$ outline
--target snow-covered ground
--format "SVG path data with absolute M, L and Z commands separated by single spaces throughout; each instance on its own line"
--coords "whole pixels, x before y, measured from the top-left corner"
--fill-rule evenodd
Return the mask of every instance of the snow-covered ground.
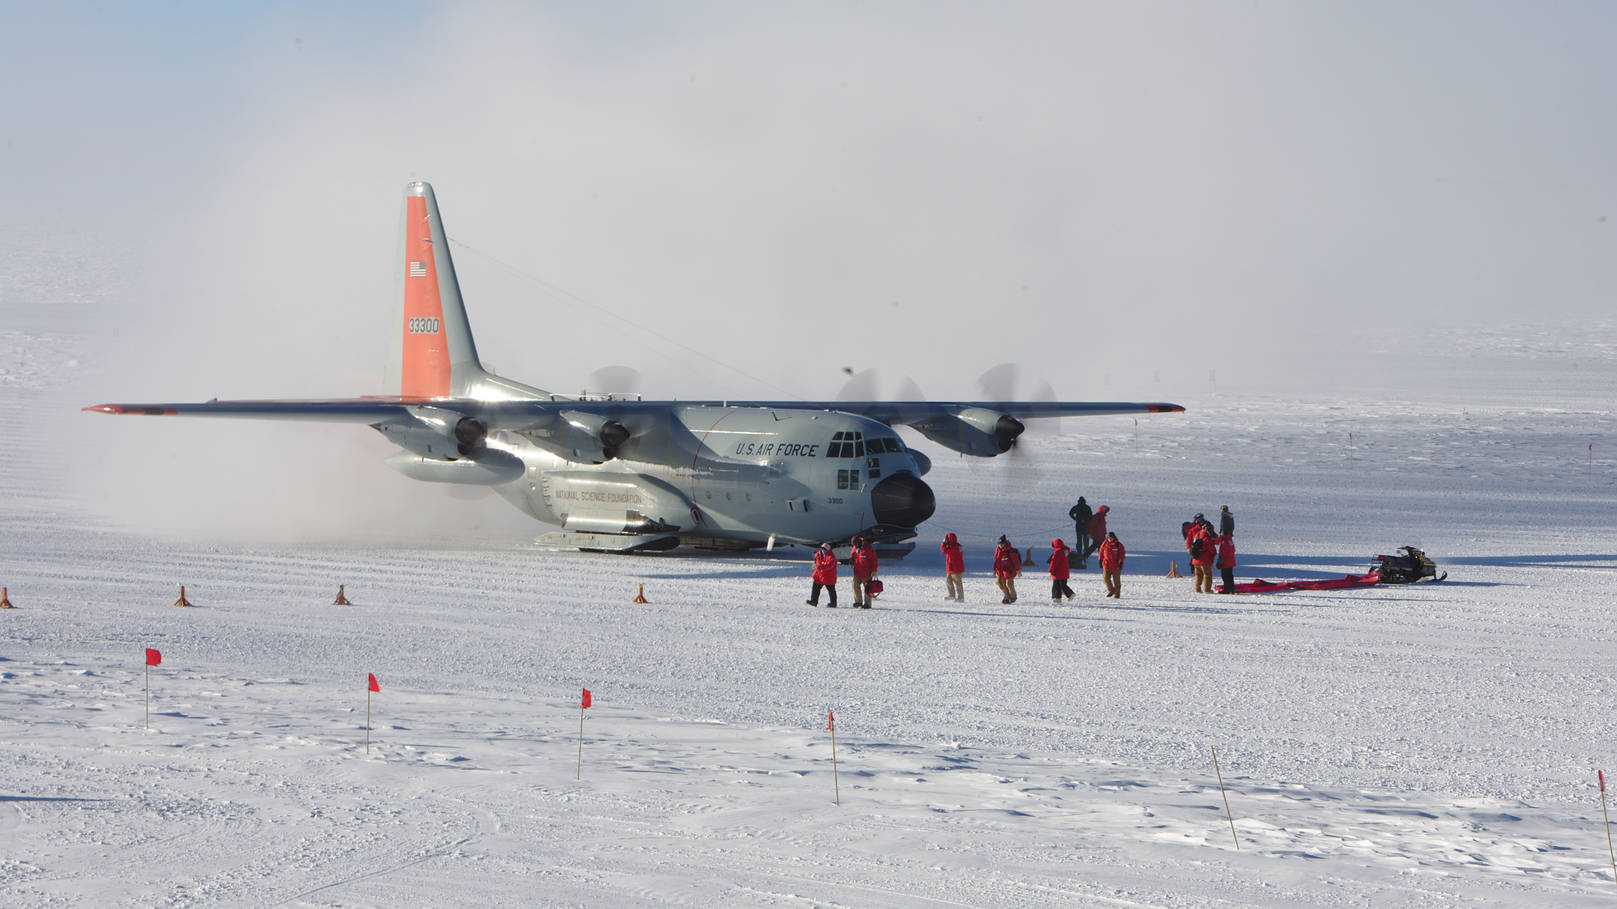
M 251 510 L 231 537 L 158 531 L 89 497 L 71 465 L 95 462 L 113 488 L 144 482 L 115 456 L 71 459 L 51 451 L 94 449 L 128 422 L 76 411 L 103 398 L 141 398 L 137 382 L 92 373 L 89 339 L 58 323 L 1 324 L 0 580 L 18 609 L 0 613 L 0 905 L 1354 906 L 1605 905 L 1617 896 L 1594 772 L 1615 769 L 1617 518 L 1611 325 L 1527 338 L 1513 331 L 1453 333 L 1426 356 L 1420 382 L 1380 383 L 1377 363 L 1406 362 L 1429 342 L 1367 354 L 1364 381 L 1332 396 L 1201 389 L 1160 395 L 1190 407 L 1184 415 L 1069 421 L 1009 463 L 964 460 L 930 446 L 941 504 L 915 557 L 883 568 L 888 591 L 872 611 L 808 609 L 804 555 L 618 557 L 535 550 L 518 522 L 445 532 L 428 519 L 361 545 L 260 543 Z M 1365 570 L 1372 554 L 1419 542 L 1451 575 L 1446 583 L 1335 592 L 1200 597 L 1167 573 L 1182 519 L 1227 503 L 1237 515 L 1242 577 L 1317 577 Z M 998 533 L 1042 553 L 1078 493 L 1105 505 L 1130 552 L 1121 602 L 1105 601 L 1094 570 L 1077 578 L 1078 602 L 1051 606 L 1039 575 L 1024 577 L 1019 604 L 1000 606 L 985 568 Z M 968 603 L 945 603 L 936 541 L 952 529 L 966 542 Z M 188 465 L 201 482 L 260 483 L 221 460 Z M 164 424 L 174 449 L 242 425 Z M 143 727 L 146 646 L 164 654 L 151 673 L 150 729 Z M 381 681 L 365 750 L 366 673 Z M 371 503 L 332 500 L 330 522 Z M 579 688 L 594 693 L 580 745 Z M 1210 756 L 1218 749 L 1234 837 Z M 838 717 L 835 770 L 826 710 Z M 181 583 L 197 608 L 171 608 Z M 339 583 L 356 605 L 332 606 Z

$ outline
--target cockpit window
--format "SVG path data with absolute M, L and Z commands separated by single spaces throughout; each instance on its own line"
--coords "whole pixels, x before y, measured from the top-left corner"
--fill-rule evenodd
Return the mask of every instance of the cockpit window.
M 839 431 L 834 434 L 832 440 L 826 445 L 825 456 L 831 458 L 858 458 L 885 453 L 902 453 L 906 450 L 902 442 L 896 437 L 873 436 L 867 440 L 860 431 Z
M 831 442 L 827 445 L 826 456 L 832 458 L 845 458 L 864 457 L 867 446 L 860 431 L 841 431 L 835 433 Z M 881 451 L 879 445 L 881 440 L 873 438 L 869 443 L 871 451 Z

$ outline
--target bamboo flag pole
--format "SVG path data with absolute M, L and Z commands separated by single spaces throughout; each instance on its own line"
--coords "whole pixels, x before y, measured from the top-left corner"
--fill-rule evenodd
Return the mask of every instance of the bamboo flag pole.
M 1611 856 L 1614 880 L 1617 881 L 1617 850 L 1613 849 L 1612 837 L 1606 803 L 1606 788 L 1603 770 L 1597 771 L 1602 805 L 1603 817 L 1608 838 L 1608 851 Z
M 145 728 L 149 730 L 150 673 L 151 666 L 161 664 L 161 652 L 154 648 L 146 648 L 145 655 Z
M 575 769 L 575 780 L 581 778 L 581 761 L 585 710 L 591 706 L 592 698 L 590 690 L 582 687 L 580 705 L 580 730 L 578 742 L 578 748 L 577 765 Z
M 828 729 L 831 734 L 835 804 L 840 807 L 840 793 L 836 754 L 836 744 L 834 722 L 834 714 L 828 707 Z
M 1239 841 L 1233 823 L 1233 816 L 1230 810 L 1228 801 L 1216 755 L 1216 748 L 1210 746 L 1221 793 L 1226 808 L 1226 812 L 1236 849 L 1239 850 Z
M 379 692 L 379 685 L 375 676 L 368 673 L 366 700 L 367 708 L 366 721 L 365 728 L 366 732 L 365 745 L 367 756 L 369 752 L 369 742 L 371 727 L 371 692 Z

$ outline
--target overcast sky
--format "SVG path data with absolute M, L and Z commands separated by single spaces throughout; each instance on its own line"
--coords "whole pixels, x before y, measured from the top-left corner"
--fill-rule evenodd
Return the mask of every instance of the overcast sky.
M 403 184 L 421 178 L 435 184 L 484 361 L 516 379 L 573 392 L 597 366 L 636 365 L 655 394 L 726 397 L 834 395 L 846 367 L 915 376 L 931 397 L 972 396 L 975 377 L 1002 361 L 1051 380 L 1065 399 L 1181 400 L 1202 389 L 1212 368 L 1233 383 L 1347 379 L 1340 348 L 1367 325 L 1432 326 L 1608 315 L 1617 277 L 1617 5 L 1606 3 L 1378 3 L 426 4 L 341 5 L 11 4 L 0 14 L 0 71 L 8 88 L 1 154 L 9 229 L 129 258 L 117 309 L 107 316 L 148 369 L 113 395 L 149 399 L 378 393 Z M 151 366 L 152 354 L 184 351 L 183 367 Z

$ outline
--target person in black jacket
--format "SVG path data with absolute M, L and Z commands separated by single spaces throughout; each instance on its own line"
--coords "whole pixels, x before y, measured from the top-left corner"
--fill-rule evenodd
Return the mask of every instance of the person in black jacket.
M 1072 552 L 1078 556 L 1078 569 L 1086 569 L 1087 554 L 1091 550 L 1089 534 L 1089 526 L 1093 513 L 1083 496 L 1079 496 L 1076 504 L 1069 510 L 1069 516 L 1075 523 L 1076 542 Z
M 1233 514 L 1230 511 L 1228 505 L 1222 505 L 1220 513 L 1220 519 L 1218 535 L 1221 537 L 1233 536 L 1235 525 Z

